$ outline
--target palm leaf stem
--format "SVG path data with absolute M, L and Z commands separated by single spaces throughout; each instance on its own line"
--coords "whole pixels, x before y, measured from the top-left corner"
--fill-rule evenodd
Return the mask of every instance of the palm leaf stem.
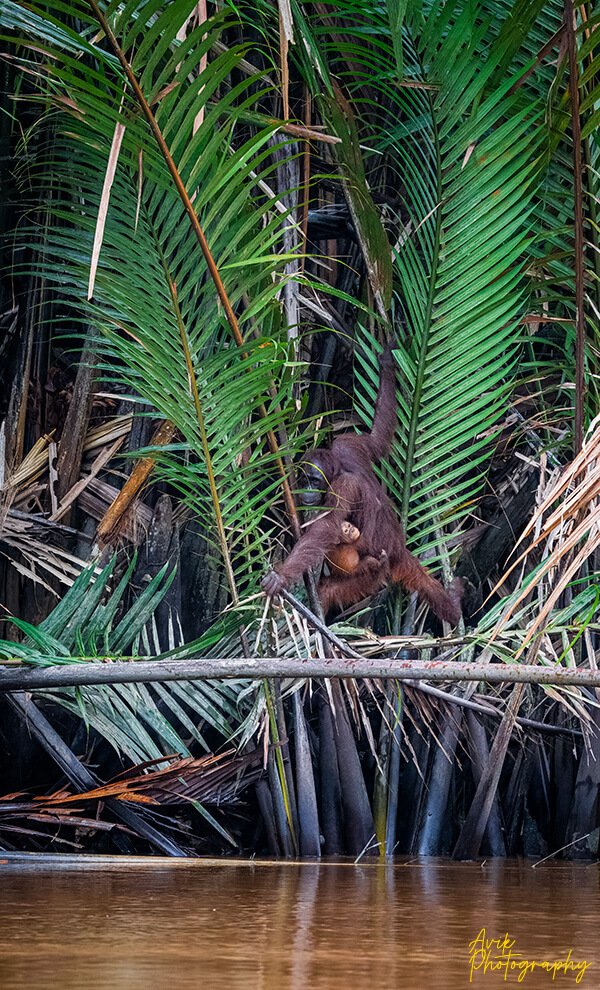
M 215 522 L 227 578 L 230 588 L 234 604 L 239 604 L 239 597 L 229 551 L 219 496 L 217 489 L 214 470 L 198 388 L 189 343 L 180 308 L 175 285 L 167 271 L 167 280 L 177 323 L 179 330 L 184 357 L 188 374 L 189 386 L 193 401 L 197 419 L 201 445 L 204 455 L 211 496 L 215 514 Z
M 582 142 L 580 112 L 579 78 L 576 46 L 574 12 L 572 0 L 565 0 L 565 24 L 569 69 L 569 88 L 570 89 L 573 166 L 574 216 L 575 292 L 576 342 L 574 457 L 581 450 L 583 442 L 585 382 L 585 318 L 584 305 L 585 301 L 584 238 L 583 180 L 582 165 Z
M 132 504 L 155 466 L 156 460 L 151 457 L 142 457 L 136 464 L 130 475 L 99 523 L 96 533 L 96 540 L 101 547 L 110 543 L 117 534 L 119 524 L 127 510 Z M 164 420 L 151 437 L 150 446 L 154 448 L 164 446 L 172 442 L 177 432 L 175 425 L 170 420 Z
M 401 510 L 401 518 L 405 530 L 408 522 L 409 505 L 414 495 L 412 481 L 416 450 L 416 442 L 421 413 L 421 399 L 429 350 L 429 332 L 422 335 L 418 366 L 415 383 L 414 396 L 412 402 L 410 423 L 407 440 L 405 467 L 405 482 L 403 492 Z M 423 324 L 429 331 L 431 327 L 440 251 L 442 212 L 438 205 L 436 212 L 436 222 L 432 255 L 432 268 L 428 288 L 427 306 Z M 436 186 L 439 191 L 442 187 L 442 181 L 438 133 L 436 118 L 431 105 L 431 97 L 427 96 L 430 107 L 436 153 Z

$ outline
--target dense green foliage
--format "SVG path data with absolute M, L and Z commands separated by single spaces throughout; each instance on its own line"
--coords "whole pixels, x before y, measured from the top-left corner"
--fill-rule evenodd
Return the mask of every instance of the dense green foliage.
M 300 652 L 321 647 L 294 613 L 264 619 L 259 579 L 296 523 L 284 483 L 295 454 L 339 421 L 339 406 L 363 429 L 372 423 L 382 343 L 391 340 L 398 369 L 399 426 L 383 476 L 413 548 L 447 579 L 455 568 L 477 586 L 476 606 L 489 594 L 519 536 L 475 565 L 469 556 L 486 526 L 511 512 L 509 494 L 530 482 L 521 465 L 542 462 L 538 499 L 545 493 L 547 464 L 559 470 L 580 450 L 575 421 L 590 433 L 577 470 L 552 498 L 570 498 L 568 532 L 544 504 L 531 552 L 494 597 L 493 608 L 475 613 L 462 655 L 509 660 L 533 644 L 533 661 L 570 663 L 585 642 L 592 662 L 597 579 L 595 561 L 600 267 L 598 218 L 600 87 L 599 15 L 582 6 L 572 26 L 555 0 L 388 2 L 208 4 L 146 0 L 100 4 L 3 1 L 0 30 L 11 51 L 14 178 L 21 201 L 12 210 L 10 291 L 26 313 L 31 340 L 92 355 L 103 379 L 95 391 L 171 427 L 169 443 L 129 450 L 153 459 L 153 479 L 192 518 L 229 612 L 195 625 L 186 644 L 174 620 L 167 638 L 152 634 L 153 613 L 168 593 L 170 567 L 153 574 L 137 603 L 125 600 L 132 566 L 107 565 L 99 579 L 88 566 L 56 608 L 42 621 L 15 620 L 26 640 L 2 651 L 34 663 L 128 655 L 264 652 Z M 238 737 L 247 744 L 259 727 L 277 743 L 269 778 L 283 851 L 302 847 L 289 768 L 283 766 L 287 718 L 278 686 L 247 684 L 87 690 L 55 697 L 134 762 Z M 379 742 L 359 703 L 371 753 L 378 754 L 374 785 L 378 837 L 392 849 L 397 810 L 399 694 L 386 688 Z M 348 637 L 374 618 L 385 632 L 422 631 L 428 620 L 411 602 L 391 597 L 390 608 L 348 617 Z M 302 759 L 296 754 L 299 793 L 313 780 L 308 742 Z M 304 721 L 294 684 L 294 733 L 302 739 Z

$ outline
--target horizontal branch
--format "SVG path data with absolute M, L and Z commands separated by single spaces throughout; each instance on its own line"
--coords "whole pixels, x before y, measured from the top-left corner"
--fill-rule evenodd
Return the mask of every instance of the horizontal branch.
M 415 661 L 399 658 L 272 658 L 262 657 L 253 659 L 242 658 L 118 661 L 100 659 L 94 662 L 71 661 L 44 667 L 0 665 L 0 691 L 43 689 L 116 683 L 139 683 L 218 679 L 236 679 L 276 677 L 297 678 L 393 678 L 401 681 L 519 683 L 600 687 L 600 670 L 549 667 L 520 664 L 508 665 L 504 664 L 464 663 L 457 661 Z

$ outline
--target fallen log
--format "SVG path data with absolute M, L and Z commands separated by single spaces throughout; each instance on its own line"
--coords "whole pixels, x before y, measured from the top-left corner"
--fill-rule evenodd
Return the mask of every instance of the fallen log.
M 220 658 L 114 660 L 101 657 L 90 663 L 87 658 L 63 658 L 60 663 L 42 667 L 10 663 L 0 665 L 0 691 L 21 691 L 90 685 L 226 679 L 286 678 L 391 678 L 400 681 L 515 683 L 543 684 L 557 686 L 600 687 L 600 671 L 587 668 L 571 668 L 536 665 L 495 663 L 464 663 L 460 661 L 428 661 L 383 657 L 324 657 L 304 659 L 296 657 Z

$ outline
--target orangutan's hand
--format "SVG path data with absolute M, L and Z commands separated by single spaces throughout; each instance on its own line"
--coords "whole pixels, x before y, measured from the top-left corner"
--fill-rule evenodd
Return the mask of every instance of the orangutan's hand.
M 262 590 L 264 591 L 269 598 L 278 596 L 280 592 L 286 589 L 288 585 L 287 580 L 275 571 L 270 571 L 263 579 L 261 583 Z

